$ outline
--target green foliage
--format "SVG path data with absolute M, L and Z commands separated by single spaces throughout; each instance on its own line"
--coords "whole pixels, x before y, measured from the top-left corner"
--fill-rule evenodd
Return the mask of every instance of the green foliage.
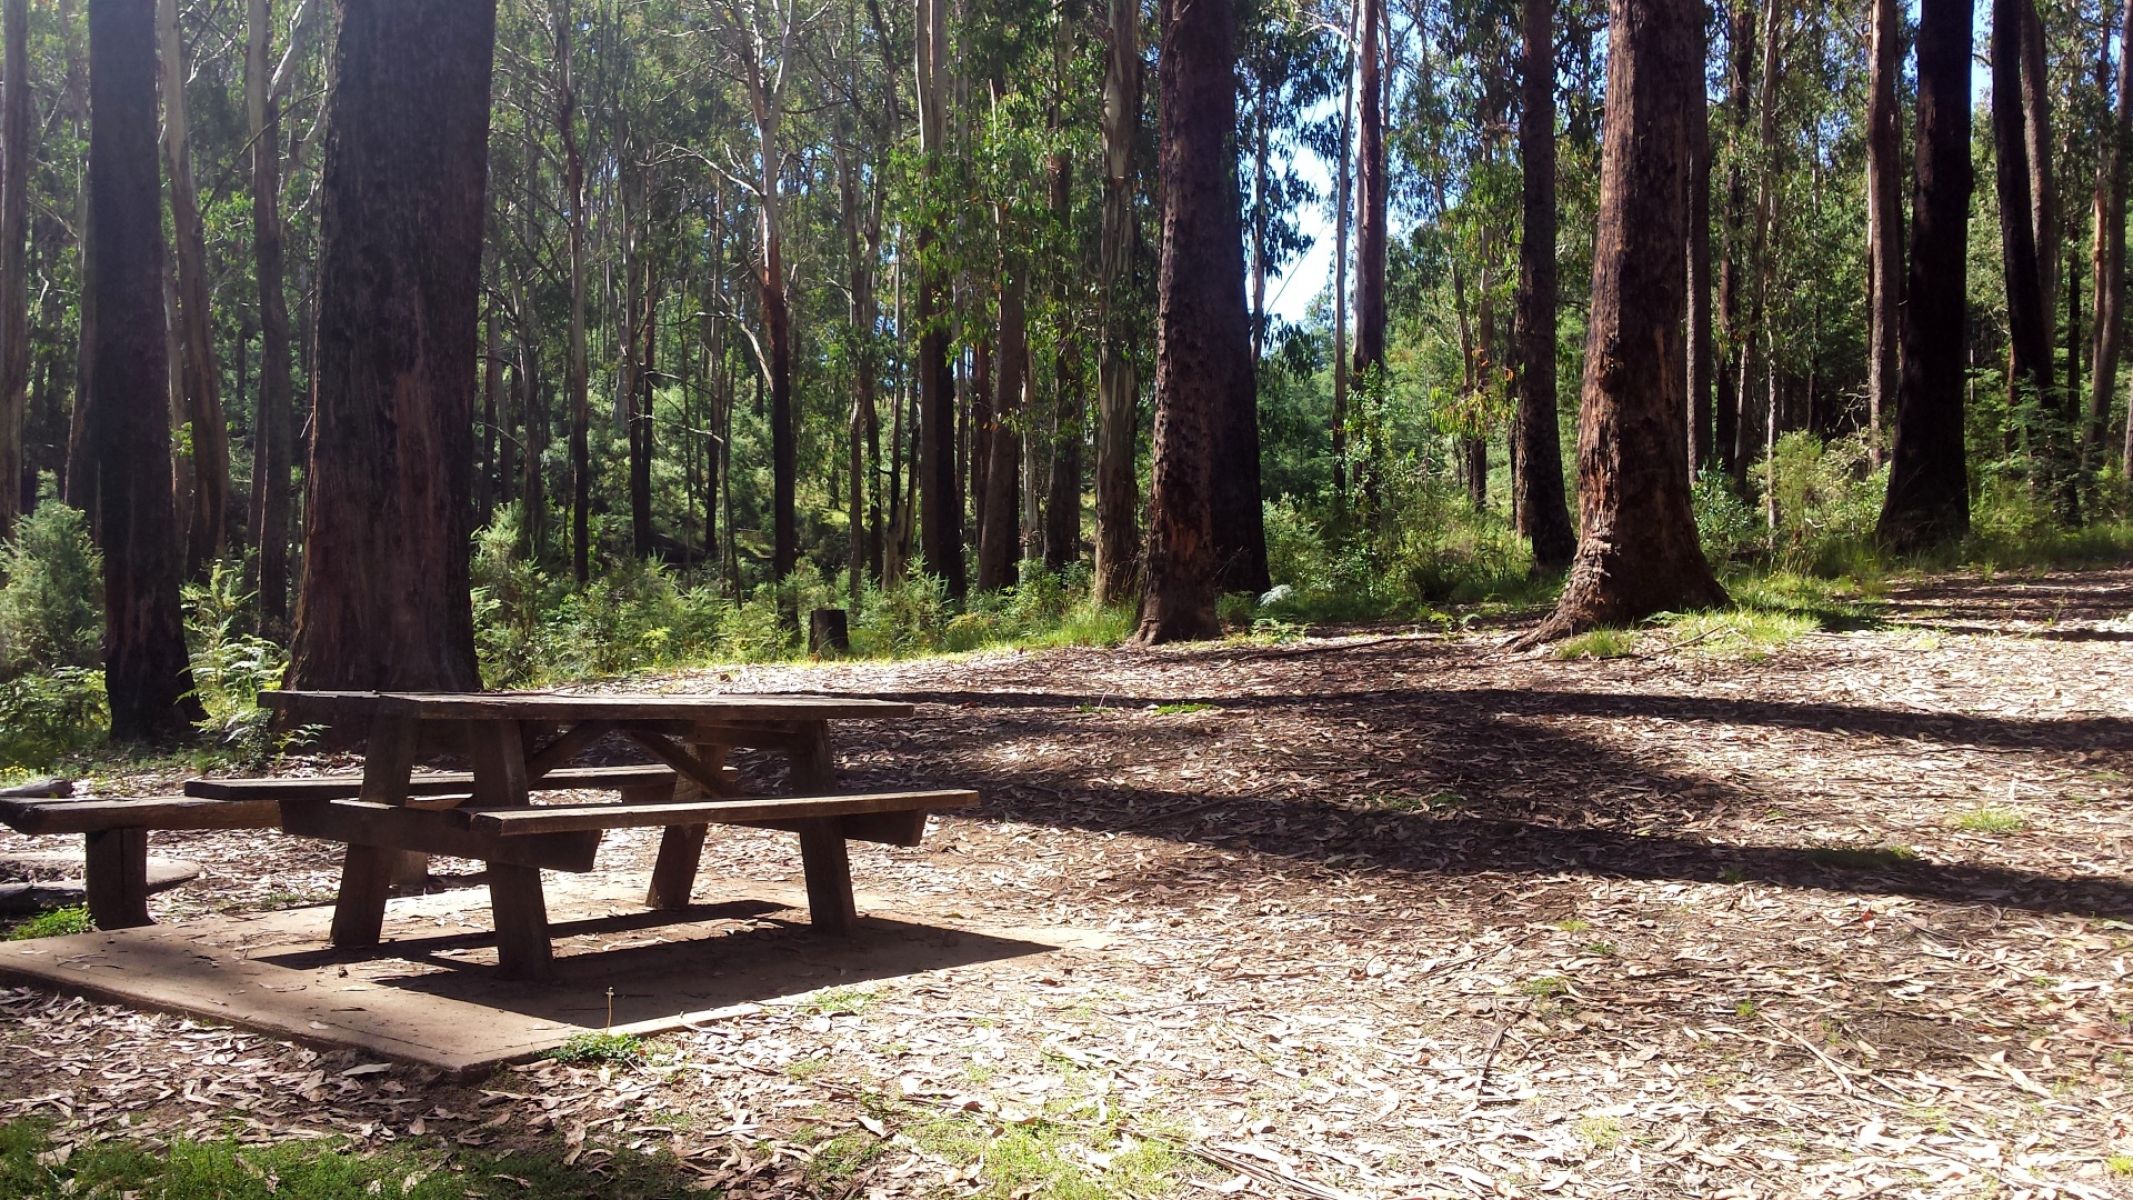
M 0 682 L 0 766 L 42 770 L 61 762 L 86 756 L 102 745 L 107 736 L 108 718 L 102 669 L 63 667 L 48 671 L 25 674 Z
M 93 931 L 94 925 L 85 906 L 74 906 L 45 911 L 17 925 L 7 932 L 7 940 L 22 940 L 78 934 Z
M 0 552 L 0 678 L 38 669 L 93 667 L 99 665 L 102 624 L 102 563 L 82 512 L 48 498 L 16 524 L 14 538 Z
M 1560 641 L 1553 648 L 1554 657 L 1565 660 L 1599 660 L 1633 656 L 1637 651 L 1639 642 L 1638 635 L 1630 631 L 1614 629 L 1596 629 Z
M 642 1039 L 634 1035 L 609 1031 L 575 1034 L 562 1045 L 548 1052 L 545 1057 L 557 1061 L 576 1064 L 595 1064 L 600 1063 L 633 1064 L 642 1060 L 646 1052 L 646 1046 Z
M 1766 503 L 1775 516 L 1772 558 L 1780 568 L 1835 574 L 1857 561 L 1874 559 L 1872 543 L 1887 484 L 1888 468 L 1872 469 L 1864 439 L 1851 436 L 1827 441 L 1807 431 L 1795 431 L 1779 437 L 1773 456 L 1763 464 Z
M 245 632 L 253 620 L 254 595 L 242 589 L 242 565 L 224 560 L 211 564 L 206 580 L 183 586 L 195 692 L 208 715 L 204 727 L 224 746 L 250 762 L 261 762 L 282 750 L 283 742 L 271 729 L 272 714 L 258 705 L 259 692 L 279 686 L 287 666 L 286 652 L 277 642 Z

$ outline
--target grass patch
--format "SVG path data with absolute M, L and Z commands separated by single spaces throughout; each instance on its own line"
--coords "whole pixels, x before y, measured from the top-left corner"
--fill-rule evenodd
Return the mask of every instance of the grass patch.
M 0 1126 L 0 1195 L 27 1200 L 140 1195 L 165 1200 L 359 1200 L 380 1195 L 408 1200 L 462 1200 L 466 1196 L 510 1197 L 514 1200 L 573 1200 L 592 1195 L 619 1200 L 648 1200 L 689 1194 L 696 1178 L 666 1157 L 618 1150 L 600 1163 L 600 1173 L 563 1164 L 560 1152 L 487 1153 L 477 1150 L 401 1146 L 374 1153 L 351 1153 L 336 1140 L 284 1142 L 264 1147 L 177 1139 L 164 1151 L 137 1142 L 93 1140 L 67 1150 L 55 1149 L 45 1125 L 16 1122 Z
M 2108 1157 L 2105 1162 L 2106 1171 L 2113 1176 L 2122 1177 L 2133 1177 L 2133 1155 L 2119 1154 Z
M 17 925 L 6 933 L 7 940 L 23 940 L 86 933 L 95 929 L 86 907 L 75 906 L 45 911 Z
M 904 1130 L 923 1149 L 961 1165 L 981 1163 L 978 1196 L 989 1200 L 1113 1200 L 1120 1197 L 1149 1198 L 1171 1195 L 1194 1164 L 1165 1143 L 1141 1139 L 1119 1129 L 1086 1128 L 1043 1117 L 997 1130 L 978 1120 L 958 1115 L 937 1115 Z
M 1629 657 L 1637 652 L 1639 641 L 1638 635 L 1632 631 L 1602 628 L 1574 636 L 1557 643 L 1552 653 L 1558 660 L 1593 660 Z
M 1162 716 L 1189 715 L 1213 711 L 1218 707 L 1212 704 L 1195 702 L 1176 702 L 1155 705 L 1152 710 L 1155 715 Z
M 1562 976 L 1548 975 L 1522 981 L 1517 988 L 1523 994 L 1534 997 L 1549 998 L 1565 995 L 1570 989 L 1569 981 Z
M 1822 628 L 1814 618 L 1799 613 L 1738 607 L 1732 609 L 1663 615 L 1655 620 L 1669 631 L 1669 648 L 1705 657 L 1732 659 L 1747 662 L 1761 662 L 1774 651 Z
M 1581 918 L 1569 918 L 1555 923 L 1555 928 L 1562 932 L 1574 934 L 1585 932 L 1591 928 L 1590 922 Z
M 556 1061 L 578 1064 L 607 1063 L 633 1064 L 642 1060 L 647 1050 L 645 1042 L 636 1035 L 605 1031 L 577 1034 L 545 1056 Z
M 1606 1150 L 1620 1144 L 1624 1137 L 1624 1128 L 1616 1117 L 1595 1114 L 1580 1118 L 1576 1124 L 1577 1134 L 1597 1150 Z
M 802 1005 L 803 1010 L 816 1015 L 855 1015 L 863 1012 L 874 1004 L 878 997 L 874 992 L 854 987 L 832 987 L 821 990 L 809 997 Z
M 2000 835 L 2016 833 L 2027 830 L 2029 822 L 2020 812 L 1988 805 L 1967 811 L 1955 819 L 1956 828 L 1969 832 Z
M 1922 856 L 1913 848 L 1902 844 L 1883 847 L 1838 847 L 1824 846 L 1810 848 L 1807 853 L 1811 861 L 1823 866 L 1852 870 L 1890 869 L 1922 862 Z

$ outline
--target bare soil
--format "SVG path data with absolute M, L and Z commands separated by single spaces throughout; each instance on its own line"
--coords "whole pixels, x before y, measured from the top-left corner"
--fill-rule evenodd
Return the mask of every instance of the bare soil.
M 0 1116 L 54 1120 L 61 1136 L 348 1137 L 355 1145 L 552 1146 L 594 1175 L 617 1155 L 668 1149 L 708 1188 L 743 1196 L 1075 1195 L 1141 1190 L 1279 1196 L 2133 1196 L 2133 570 L 1931 579 L 1892 591 L 1877 621 L 1802 638 L 1757 660 L 1688 644 L 1600 662 L 1507 650 L 1516 626 L 1479 633 L 1378 629 L 1295 643 L 985 655 L 901 663 L 739 668 L 632 681 L 630 687 L 831 691 L 917 700 L 920 719 L 855 728 L 840 750 L 854 784 L 974 784 L 984 806 L 937 822 L 923 850 L 855 849 L 860 884 L 943 917 L 1107 931 L 1109 950 L 1022 973 L 892 979 L 801 1003 L 749 1006 L 661 1043 L 637 1066 L 529 1064 L 467 1088 L 249 1034 L 23 991 L 0 993 Z M 158 920 L 329 897 L 336 861 L 325 847 L 256 834 L 171 834 L 155 848 L 205 865 L 201 880 L 154 899 Z M 795 865 L 772 835 L 714 836 L 707 873 L 788 879 Z M 996 1147 L 1034 1139 L 1054 1176 L 1028 1179 Z M 649 840 L 604 858 L 605 870 L 642 872 Z M 1121 1163 L 1152 1145 L 1163 1169 L 1137 1176 Z

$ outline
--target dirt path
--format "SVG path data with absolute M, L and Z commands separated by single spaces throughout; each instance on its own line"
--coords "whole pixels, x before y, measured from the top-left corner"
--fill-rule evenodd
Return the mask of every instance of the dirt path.
M 0 993 L 0 1114 L 74 1120 L 77 1134 L 135 1130 L 564 1145 L 589 1169 L 634 1149 L 672 1147 L 705 1183 L 742 1195 L 1103 1195 L 1140 1189 L 1280 1196 L 2133 1196 L 2133 571 L 1938 581 L 1897 592 L 1868 628 L 1811 635 L 1754 662 L 1687 647 L 1592 663 L 1512 654 L 1490 635 L 1382 632 L 1281 646 L 995 655 L 916 663 L 738 669 L 651 681 L 654 686 L 847 691 L 922 701 L 922 720 L 873 728 L 845 751 L 857 782 L 967 782 L 987 797 L 976 816 L 939 822 L 924 851 L 858 850 L 861 885 L 948 914 L 1109 930 L 1113 948 L 1040 973 L 977 973 L 959 985 L 889 980 L 812 1003 L 755 1008 L 665 1044 L 652 1064 L 606 1071 L 548 1063 L 502 1074 L 479 1088 L 447 1088 L 249 1035 L 27 993 Z M 206 834 L 159 836 L 159 851 L 203 859 L 208 880 L 157 899 L 159 918 L 326 894 L 332 860 L 296 843 Z M 748 834 L 716 840 L 706 870 L 783 879 L 786 860 Z

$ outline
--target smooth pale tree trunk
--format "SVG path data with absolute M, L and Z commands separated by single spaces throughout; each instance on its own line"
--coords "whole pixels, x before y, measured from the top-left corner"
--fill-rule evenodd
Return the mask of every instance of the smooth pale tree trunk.
M 251 138 L 251 193 L 254 262 L 261 343 L 259 379 L 255 391 L 252 527 L 256 550 L 256 587 L 262 628 L 279 637 L 288 622 L 289 487 L 293 452 L 293 398 L 290 321 L 285 294 L 284 224 L 280 212 L 280 109 L 271 64 L 272 0 L 247 0 L 246 92 L 248 127 Z
M 1894 406 L 1900 377 L 1899 327 L 1903 278 L 1902 220 L 1901 103 L 1898 92 L 1902 70 L 1902 19 L 1899 0 L 1872 0 L 1870 34 L 1870 73 L 1866 131 L 1869 275 L 1868 285 L 1868 449 L 1871 465 L 1879 467 L 1885 454 L 1885 423 Z
M 99 491 L 93 415 L 93 366 L 96 342 L 95 288 L 84 284 L 79 305 L 73 405 L 70 420 L 62 495 L 68 504 L 86 512 L 92 526 L 96 525 Z M 63 30 L 67 68 L 66 87 L 77 136 L 83 148 L 79 164 L 76 197 L 76 224 L 81 231 L 76 250 L 77 278 L 86 281 L 93 279 L 92 249 L 94 237 L 88 169 L 91 116 L 87 56 L 80 44 L 72 0 L 58 0 L 57 11 Z
M 1140 497 L 1136 477 L 1139 412 L 1139 375 L 1133 352 L 1137 332 L 1132 280 L 1135 238 L 1135 149 L 1141 125 L 1141 58 L 1138 32 L 1140 8 L 1136 0 L 1110 0 L 1102 121 L 1104 177 L 1099 269 L 1098 425 L 1096 443 L 1096 507 L 1095 598 L 1099 604 L 1121 604 L 1134 593 L 1138 574 L 1140 543 Z
M 1750 267 L 1745 255 L 1748 239 L 1747 185 L 1744 164 L 1751 109 L 1751 81 L 1756 59 L 1755 10 L 1747 0 L 1738 0 L 1728 10 L 1727 90 L 1725 104 L 1731 145 L 1722 218 L 1727 252 L 1718 269 L 1718 310 L 1722 351 L 1713 422 L 1714 465 L 1738 482 L 1745 468 L 1737 456 L 1742 407 L 1745 403 L 1740 381 L 1751 338 L 1742 312 Z
M 10 538 L 22 504 L 24 461 L 24 428 L 30 378 L 27 248 L 29 144 L 31 120 L 27 46 L 27 0 L 6 0 L 0 15 L 0 39 L 4 39 L 4 81 L 0 81 L 0 543 Z
M 1688 107 L 1702 97 L 1703 9 L 1699 0 L 1611 0 L 1603 164 L 1579 439 L 1581 539 L 1563 594 L 1553 614 L 1523 640 L 1531 645 L 1603 625 L 1623 625 L 1660 611 L 1697 609 L 1726 602 L 1700 550 L 1680 432 L 1688 181 L 1692 168 Z
M 1781 14 L 1788 19 L 1793 11 L 1789 0 L 1770 0 L 1762 14 L 1760 81 L 1757 88 L 1758 154 L 1762 166 L 1749 219 L 1753 225 L 1744 262 L 1752 276 L 1739 347 L 1733 476 L 1736 489 L 1746 491 L 1747 466 L 1754 457 L 1754 438 L 1757 431 L 1752 400 L 1756 341 L 1763 339 L 1767 358 L 1771 333 L 1767 320 L 1775 257 L 1771 246 L 1775 214 L 1773 188 L 1778 168 L 1777 102 L 1783 67 L 1779 35 Z M 1768 438 L 1774 437 L 1774 413 L 1767 413 L 1761 432 Z M 1774 368 L 1766 362 L 1766 374 Z
M 1048 570 L 1061 573 L 1079 558 L 1081 541 L 1083 403 L 1079 348 L 1063 337 L 1054 348 L 1054 408 L 1052 430 L 1052 454 L 1045 507 L 1044 558 Z M 1054 152 L 1049 165 L 1050 202 L 1057 227 L 1072 228 L 1071 159 L 1065 152 Z M 1071 272 L 1059 271 L 1053 280 L 1052 299 L 1056 312 L 1067 312 L 1071 301 Z M 1066 41 L 1067 23 L 1062 19 L 1060 41 Z
M 461 690 L 479 688 L 469 597 L 472 400 L 480 351 L 479 304 L 495 15 L 495 0 L 367 0 L 342 6 L 335 66 L 336 85 L 324 171 L 313 445 L 308 476 L 305 553 L 287 685 L 315 689 Z
M 2133 54 L 2133 0 L 2128 0 L 2121 18 L 2114 105 L 2106 139 L 2101 147 L 2096 194 L 2093 278 L 2096 312 L 2092 341 L 2092 363 L 2088 417 L 2083 440 L 2083 467 L 2090 471 L 2101 466 L 2122 347 L 2125 283 L 2125 238 L 2128 140 L 2133 137 Z M 2128 421 L 2128 438 L 2133 442 L 2133 420 Z
M 1522 7 L 1523 64 L 1521 112 L 1518 131 L 1522 161 L 1522 226 L 1514 332 L 1516 401 L 1513 510 L 1520 530 L 1531 542 L 1535 569 L 1552 572 L 1567 568 L 1576 549 L 1565 493 L 1557 409 L 1556 336 L 1558 295 L 1553 0 L 1524 0 Z
M 1888 489 L 1877 529 L 1881 540 L 1900 552 L 1958 540 L 1969 528 L 1967 473 L 1963 441 L 1965 368 L 1968 360 L 1965 316 L 1969 207 L 1972 184 L 1970 98 L 1972 7 L 1970 0 L 1922 0 L 1917 38 L 1918 83 L 1915 179 L 1902 327 L 1901 368 Z
M 1157 323 L 1157 397 L 1146 583 L 1137 640 L 1149 644 L 1209 638 L 1221 633 L 1215 605 L 1223 579 L 1215 489 L 1222 422 L 1252 397 L 1254 379 L 1245 291 L 1241 222 L 1231 142 L 1236 117 L 1236 15 L 1233 0 L 1166 0 L 1162 20 L 1159 152 L 1162 242 Z
M 939 231 L 931 219 L 921 219 L 917 233 L 917 294 L 919 413 L 917 436 L 920 545 L 924 571 L 943 580 L 948 596 L 960 600 L 967 590 L 962 498 L 958 484 L 955 382 L 948 348 L 951 341 L 948 274 L 939 260 Z M 917 94 L 920 119 L 922 174 L 929 187 L 938 185 L 946 153 L 946 90 L 949 85 L 946 0 L 916 0 Z
M 114 741 L 166 742 L 180 739 L 203 714 L 193 692 L 180 609 L 180 542 L 172 493 L 167 359 L 162 284 L 164 253 L 157 141 L 157 46 L 154 0 L 99 0 L 90 10 L 91 174 L 90 230 L 98 249 L 88 284 L 99 313 L 92 350 L 99 390 L 89 438 L 98 462 L 100 531 L 105 573 L 105 679 Z
M 1334 335 L 1332 378 L 1331 439 L 1334 489 L 1337 502 L 1345 504 L 1349 481 L 1347 440 L 1349 412 L 1350 367 L 1348 266 L 1352 197 L 1352 150 L 1356 85 L 1352 34 L 1361 18 L 1362 9 L 1373 0 L 1352 0 L 1350 49 L 1343 68 L 1343 102 L 1335 186 L 1334 277 L 1333 281 Z
M 220 394 L 220 368 L 216 357 L 203 224 L 193 174 L 185 85 L 190 63 L 178 26 L 176 0 L 159 0 L 158 18 L 164 123 L 163 147 L 170 180 L 169 194 L 176 265 L 176 331 L 180 358 L 178 378 L 190 433 L 193 491 L 186 545 L 187 574 L 198 575 L 227 547 L 229 482 L 228 432 Z

